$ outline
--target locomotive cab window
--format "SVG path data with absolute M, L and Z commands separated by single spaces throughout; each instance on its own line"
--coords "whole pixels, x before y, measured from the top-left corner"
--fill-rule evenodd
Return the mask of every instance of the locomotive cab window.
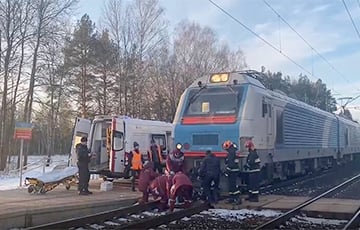
M 243 95 L 244 90 L 244 86 L 233 86 L 230 88 L 226 86 L 220 87 L 210 87 L 202 90 L 196 89 L 192 89 L 189 93 L 186 104 L 188 105 L 184 113 L 185 116 L 211 116 L 232 115 L 236 114 L 239 110 Z

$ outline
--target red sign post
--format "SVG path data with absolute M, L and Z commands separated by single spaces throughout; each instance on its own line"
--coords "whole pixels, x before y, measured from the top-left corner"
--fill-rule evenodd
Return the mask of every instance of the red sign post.
M 17 139 L 26 140 L 30 140 L 32 137 L 32 125 L 31 123 L 21 122 L 16 122 L 15 127 L 14 138 Z
M 32 136 L 32 125 L 31 123 L 21 122 L 16 122 L 15 125 L 14 139 L 20 139 L 21 144 L 20 149 L 20 188 L 22 185 L 22 178 L 23 160 L 23 148 L 24 140 L 31 140 Z

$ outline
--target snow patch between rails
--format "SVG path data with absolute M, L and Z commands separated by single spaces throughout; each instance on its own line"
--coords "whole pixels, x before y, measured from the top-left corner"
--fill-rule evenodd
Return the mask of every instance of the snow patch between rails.
M 122 224 L 111 221 L 105 221 L 104 224 L 111 226 L 118 226 Z
M 329 219 L 320 218 L 304 217 L 298 217 L 300 216 L 291 218 L 291 221 L 299 223 L 311 223 L 321 225 L 342 225 L 347 223 L 349 221 L 345 220 Z
M 121 222 L 128 222 L 128 219 L 122 217 L 120 218 L 116 219 Z
M 90 227 L 94 229 L 105 229 L 105 226 L 104 226 L 97 224 L 91 224 Z
M 237 210 L 217 209 L 209 209 L 211 210 L 201 212 L 201 214 L 205 215 L 209 215 L 214 217 L 218 217 L 229 220 L 242 220 L 248 218 L 250 217 L 248 216 L 260 216 L 269 217 L 278 216 L 282 214 L 281 212 L 270 210 L 266 210 L 258 211 L 246 209 Z

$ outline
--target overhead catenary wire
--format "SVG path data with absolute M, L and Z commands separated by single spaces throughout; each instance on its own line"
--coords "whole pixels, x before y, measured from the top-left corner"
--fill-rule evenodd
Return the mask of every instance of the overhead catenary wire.
M 360 40 L 360 33 L 354 21 L 350 11 L 349 10 L 346 4 L 345 0 L 342 0 L 344 7 L 346 10 L 352 24 L 355 31 L 359 38 Z M 360 4 L 359 1 L 358 3 Z
M 264 4 L 266 4 L 270 10 L 274 12 L 278 17 L 279 18 L 295 33 L 303 40 L 305 44 L 307 44 L 312 51 L 314 52 L 326 63 L 340 76 L 349 83 L 351 83 L 345 76 L 344 74 L 343 74 L 332 64 L 319 52 L 297 31 L 294 27 L 287 22 L 287 20 L 282 17 L 266 0 L 263 0 Z M 357 88 L 357 90 L 360 90 L 360 89 Z
M 286 54 L 281 50 L 276 47 L 264 38 L 254 31 L 249 27 L 243 23 L 238 19 L 232 15 L 212 0 L 208 0 L 209 2 L 225 14 L 243 27 L 255 36 L 273 49 L 278 52 L 286 58 L 291 62 L 307 73 L 315 79 L 317 80 L 317 76 L 316 78 L 310 71 Z M 334 90 L 337 93 L 341 95 L 340 93 Z

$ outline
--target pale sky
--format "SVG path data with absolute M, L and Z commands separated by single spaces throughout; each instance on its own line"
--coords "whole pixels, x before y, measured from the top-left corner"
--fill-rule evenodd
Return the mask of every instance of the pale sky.
M 336 98 L 343 97 L 355 97 L 360 95 L 360 77 L 357 68 L 360 63 L 360 37 L 355 30 L 344 6 L 342 0 L 212 0 L 217 4 L 242 23 L 258 34 L 278 49 L 302 66 L 310 73 L 314 72 L 314 77 L 284 57 L 216 7 L 208 0 L 159 0 L 160 4 L 165 10 L 165 18 L 169 20 L 171 26 L 168 32 L 172 33 L 172 28 L 182 20 L 194 21 L 201 25 L 210 27 L 217 32 L 220 40 L 226 41 L 235 49 L 240 48 L 244 51 L 247 63 L 250 69 L 260 70 L 261 65 L 273 72 L 280 71 L 286 75 L 297 76 L 301 73 L 306 74 L 312 81 L 321 78 L 328 88 L 333 90 L 333 94 Z M 98 22 L 101 16 L 103 4 L 107 0 L 80 0 L 78 12 L 78 19 L 86 12 L 94 22 Z M 344 0 L 359 31 L 360 29 L 360 0 Z M 319 53 L 332 65 L 330 65 L 319 56 L 266 5 L 265 1 L 271 5 L 279 14 L 283 18 Z M 360 98 L 350 105 L 360 105 Z

